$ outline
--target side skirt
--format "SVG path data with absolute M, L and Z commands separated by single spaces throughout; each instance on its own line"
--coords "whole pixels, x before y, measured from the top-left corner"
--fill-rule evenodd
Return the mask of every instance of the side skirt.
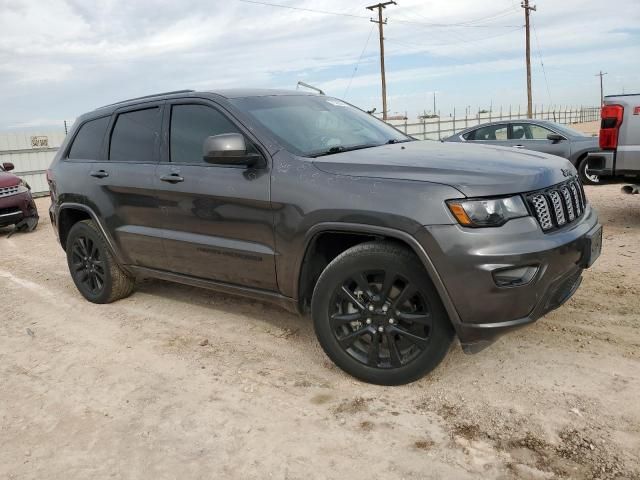
M 137 276 L 154 278 L 217 291 L 223 293 L 246 297 L 275 304 L 292 313 L 299 314 L 297 307 L 297 301 L 291 298 L 287 297 L 275 292 L 237 285 L 174 273 L 156 269 L 138 266 L 126 265 L 125 267 Z

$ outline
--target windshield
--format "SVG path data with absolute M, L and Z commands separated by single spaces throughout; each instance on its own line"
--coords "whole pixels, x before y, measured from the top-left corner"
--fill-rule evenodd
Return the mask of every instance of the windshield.
M 235 106 L 252 117 L 275 136 L 287 150 L 297 155 L 313 157 L 319 155 L 335 153 L 351 149 L 378 146 L 385 144 L 412 140 L 411 138 L 372 116 L 340 100 L 331 97 L 310 95 L 272 96 L 239 98 L 230 100 Z

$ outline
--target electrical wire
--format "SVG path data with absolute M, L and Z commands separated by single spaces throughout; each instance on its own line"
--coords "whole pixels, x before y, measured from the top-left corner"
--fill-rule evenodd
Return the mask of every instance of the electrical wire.
M 420 47 L 429 48 L 447 46 L 462 44 L 473 43 L 491 39 L 510 34 L 516 31 L 523 29 L 525 27 L 516 27 L 512 29 L 512 30 L 485 37 L 480 38 L 468 39 L 464 39 L 460 41 L 456 42 L 452 42 L 432 44 L 428 45 L 424 44 L 412 43 L 401 41 L 391 38 L 386 38 L 385 36 L 385 41 L 389 41 L 393 43 L 397 43 L 402 44 L 406 46 L 413 47 Z
M 534 36 L 536 44 L 538 55 L 541 65 L 546 86 L 548 96 L 550 104 L 553 104 L 551 95 L 550 88 L 547 77 L 546 71 L 543 60 L 539 43 L 536 29 L 534 23 L 530 20 L 534 32 Z
M 351 77 L 347 86 L 344 93 L 343 98 L 346 98 L 346 96 L 349 90 L 352 83 L 354 77 L 358 69 L 360 63 L 363 57 L 368 45 L 373 32 L 375 28 L 375 23 L 371 28 L 368 36 L 362 51 L 353 71 Z
M 357 18 L 369 19 L 369 16 L 353 14 L 349 13 L 298 7 L 255 0 L 238 0 L 239 2 L 286 9 L 321 14 Z M 442 28 L 455 27 L 484 28 L 510 28 L 515 27 L 512 25 L 469 25 L 466 23 L 453 23 L 449 24 L 443 23 L 430 23 L 407 20 L 392 19 L 392 23 L 415 24 L 432 27 L 444 27 Z

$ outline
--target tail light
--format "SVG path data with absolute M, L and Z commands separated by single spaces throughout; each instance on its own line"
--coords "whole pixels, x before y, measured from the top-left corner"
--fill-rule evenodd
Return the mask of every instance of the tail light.
M 602 107 L 601 114 L 601 127 L 599 135 L 599 145 L 602 150 L 612 150 L 617 148 L 618 142 L 618 134 L 623 119 L 624 109 L 622 105 L 607 105 Z
M 50 194 L 52 201 L 55 200 L 55 187 L 53 175 L 51 169 L 47 169 L 46 172 L 46 178 L 49 188 Z

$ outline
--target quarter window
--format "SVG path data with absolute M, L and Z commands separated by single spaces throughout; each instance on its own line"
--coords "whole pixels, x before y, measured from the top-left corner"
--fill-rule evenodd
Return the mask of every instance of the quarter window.
M 145 163 L 154 162 L 154 154 L 156 142 L 161 123 L 160 108 L 156 107 L 124 113 L 118 115 L 111 137 L 109 155 L 109 160 Z
M 68 159 L 96 160 L 100 159 L 102 143 L 104 138 L 110 117 L 104 117 L 89 121 L 83 124 L 77 134 L 69 151 Z
M 170 131 L 170 162 L 191 164 L 203 162 L 203 143 L 207 137 L 227 133 L 241 133 L 235 125 L 216 109 L 203 105 L 176 105 L 172 107 Z

